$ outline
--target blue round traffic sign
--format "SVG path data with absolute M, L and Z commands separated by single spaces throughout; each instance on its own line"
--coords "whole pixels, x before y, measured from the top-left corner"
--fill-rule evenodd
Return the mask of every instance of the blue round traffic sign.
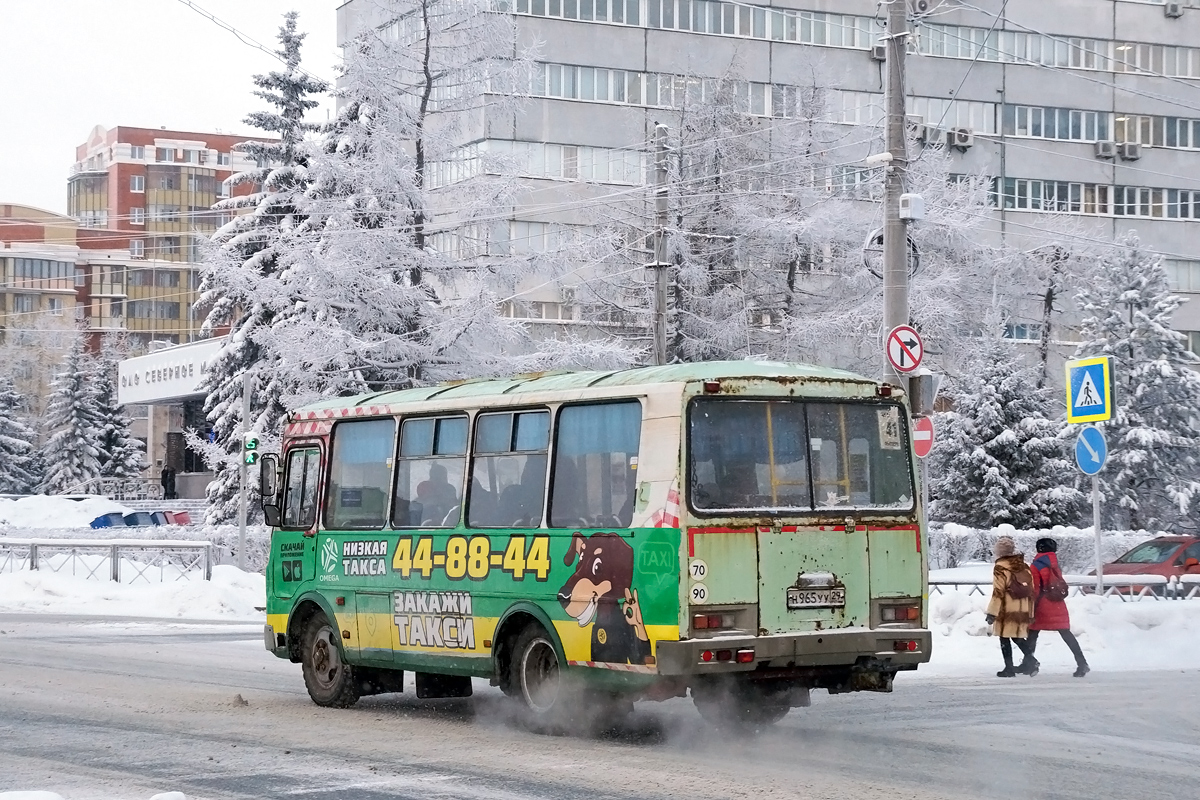
M 1108 452 L 1106 440 L 1101 430 L 1090 426 L 1081 429 L 1077 438 L 1075 449 L 1075 456 L 1078 467 L 1084 474 L 1095 475 L 1102 469 L 1107 459 Z

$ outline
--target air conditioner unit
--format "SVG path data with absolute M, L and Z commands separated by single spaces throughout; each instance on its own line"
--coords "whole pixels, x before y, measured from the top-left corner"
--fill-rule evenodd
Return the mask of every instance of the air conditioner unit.
M 1164 5 L 1164 13 L 1167 18 L 1178 18 L 1183 16 L 1184 10 L 1184 4 L 1181 2 L 1166 2 Z
M 1142 154 L 1142 146 L 1140 143 L 1126 142 L 1118 145 L 1118 154 L 1122 161 L 1135 161 L 1141 158 Z
M 198 151 L 198 163 L 202 164 L 207 162 L 208 158 L 208 151 L 203 149 L 202 149 Z
M 880 62 L 886 61 L 887 57 L 887 46 L 884 44 L 876 44 L 872 46 L 870 53 L 873 60 Z
M 947 142 L 947 132 L 934 125 L 927 124 L 923 124 L 918 127 L 917 133 L 917 137 L 920 142 L 927 145 L 932 146 L 943 144 Z
M 964 151 L 974 145 L 974 134 L 972 130 L 968 128 L 958 127 L 950 130 L 947 135 L 947 140 L 949 145 L 961 151 Z
M 1117 153 L 1117 144 L 1112 141 L 1095 141 L 1094 150 L 1095 157 L 1103 159 L 1112 159 L 1116 157 Z
M 921 15 L 926 14 L 933 10 L 940 4 L 941 0 L 911 0 L 910 5 L 912 12 L 917 15 Z

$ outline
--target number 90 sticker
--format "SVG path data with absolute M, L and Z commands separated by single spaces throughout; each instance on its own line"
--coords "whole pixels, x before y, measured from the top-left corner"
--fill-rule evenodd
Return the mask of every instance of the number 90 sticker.
M 692 580 L 697 581 L 704 581 L 707 577 L 707 565 L 705 561 L 698 559 L 691 559 L 689 563 L 689 573 Z
M 702 583 L 693 583 L 691 587 L 690 596 L 690 600 L 692 603 L 699 604 L 707 601 L 707 587 Z

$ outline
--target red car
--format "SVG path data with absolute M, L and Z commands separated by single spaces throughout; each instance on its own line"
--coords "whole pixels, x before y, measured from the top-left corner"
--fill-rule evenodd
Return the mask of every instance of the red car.
M 1161 575 L 1167 578 L 1189 574 L 1200 575 L 1200 536 L 1160 536 L 1138 545 L 1112 562 L 1104 565 L 1104 575 Z M 1089 574 L 1095 575 L 1094 569 Z

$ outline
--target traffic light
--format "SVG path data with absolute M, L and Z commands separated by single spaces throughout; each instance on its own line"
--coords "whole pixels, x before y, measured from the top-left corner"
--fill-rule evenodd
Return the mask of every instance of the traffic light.
M 246 466 L 254 466 L 258 461 L 260 440 L 256 433 L 245 433 L 243 440 L 243 461 Z

